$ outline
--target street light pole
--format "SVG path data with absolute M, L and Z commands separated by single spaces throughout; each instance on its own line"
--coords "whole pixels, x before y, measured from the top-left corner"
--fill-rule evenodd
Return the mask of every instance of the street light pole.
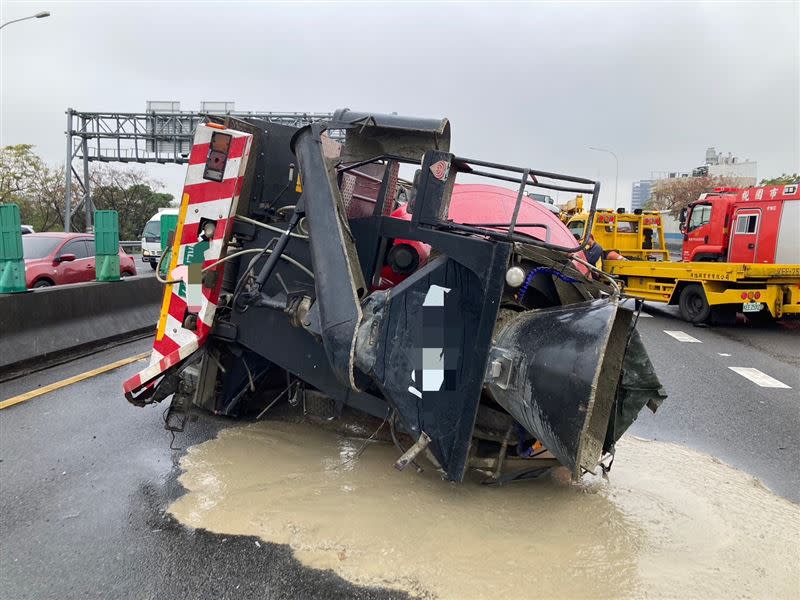
M 616 211 L 618 204 L 618 190 L 619 168 L 619 160 L 616 154 L 612 151 L 607 149 L 595 147 L 589 147 L 590 151 L 591 150 L 608 153 L 612 155 L 615 159 L 616 167 L 615 186 L 614 207 L 614 211 Z
M 12 20 L 7 22 L 0 25 L 0 30 L 10 24 L 30 19 L 34 19 L 34 18 L 38 19 L 48 17 L 50 16 L 50 12 L 44 11 L 36 14 L 21 18 Z

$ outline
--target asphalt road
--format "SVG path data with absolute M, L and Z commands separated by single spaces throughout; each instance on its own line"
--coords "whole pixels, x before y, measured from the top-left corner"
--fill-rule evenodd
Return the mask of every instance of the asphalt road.
M 639 327 L 647 349 L 669 397 L 655 415 L 645 409 L 629 431 L 633 435 L 683 444 L 719 458 L 757 477 L 775 492 L 800 503 L 800 345 L 800 323 L 752 327 L 741 323 L 730 327 L 695 327 L 679 319 L 675 308 L 664 305 L 646 306 L 651 317 L 639 319 Z M 755 368 L 790 388 L 762 387 L 729 367 Z M 682 342 L 664 331 L 683 332 L 699 342 Z
M 355 587 L 329 572 L 311 570 L 299 564 L 285 545 L 255 544 L 256 538 L 218 535 L 185 529 L 164 513 L 168 503 L 182 493 L 177 464 L 183 450 L 170 450 L 170 434 L 161 427 L 161 410 L 132 408 L 121 397 L 120 382 L 141 368 L 144 363 L 133 363 L 0 411 L 0 598 L 396 598 L 405 596 L 399 592 Z M 800 330 L 781 328 L 694 328 L 673 317 L 670 310 L 653 309 L 639 322 L 643 338 L 670 397 L 655 416 L 645 411 L 630 431 L 635 435 L 684 444 L 719 457 L 759 478 L 779 494 L 800 502 Z M 149 349 L 149 341 L 142 340 L 0 385 L 0 401 Z M 181 448 L 212 437 L 230 422 L 209 418 L 197 421 L 174 441 Z M 765 388 L 731 370 L 729 366 L 755 368 L 790 388 Z M 664 331 L 682 331 L 699 341 L 682 342 Z
M 183 451 L 170 449 L 171 435 L 163 429 L 159 408 L 135 409 L 121 396 L 121 382 L 144 366 L 140 361 L 0 411 L 0 599 L 34 599 L 269 598 L 404 598 L 401 593 L 355 587 L 329 572 L 310 570 L 293 558 L 289 547 L 255 542 L 255 537 L 219 536 L 201 530 L 189 531 L 164 512 L 169 503 L 182 493 L 177 463 Z M 152 342 L 145 340 L 2 384 L 1 400 L 148 350 Z M 174 440 L 180 448 L 212 438 L 218 430 L 231 422 L 207 417 L 194 423 Z

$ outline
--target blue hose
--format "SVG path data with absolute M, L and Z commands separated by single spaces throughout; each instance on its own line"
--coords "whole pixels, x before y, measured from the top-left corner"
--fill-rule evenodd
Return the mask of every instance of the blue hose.
M 522 285 L 517 295 L 518 302 L 522 302 L 530 284 L 537 273 L 546 273 L 555 276 L 559 279 L 567 283 L 577 283 L 578 280 L 565 275 L 559 271 L 549 267 L 540 266 L 535 268 L 530 271 Z

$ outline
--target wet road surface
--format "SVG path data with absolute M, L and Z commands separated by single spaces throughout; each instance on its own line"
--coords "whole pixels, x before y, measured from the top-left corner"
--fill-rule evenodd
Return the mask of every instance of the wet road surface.
M 800 401 L 800 334 L 799 321 L 787 326 L 778 325 L 751 327 L 741 324 L 734 327 L 695 327 L 678 319 L 676 308 L 664 305 L 654 305 L 646 309 L 653 318 L 641 318 L 638 326 L 652 361 L 669 397 L 655 415 L 645 409 L 628 432 L 633 435 L 682 444 L 719 458 L 757 477 L 775 492 L 796 502 L 800 502 Z M 762 387 L 729 367 L 755 368 L 789 388 Z M 686 333 L 699 342 L 681 342 L 664 331 Z
M 260 543 L 254 537 L 217 535 L 182 527 L 164 512 L 169 504 L 184 492 L 178 481 L 177 461 L 184 450 L 170 451 L 171 435 L 162 428 L 160 409 L 142 410 L 130 406 L 121 396 L 121 381 L 141 369 L 145 363 L 133 364 L 0 411 L 0 539 L 0 597 L 9 599 L 122 598 L 397 598 L 406 596 L 397 592 L 355 587 L 329 572 L 302 567 L 286 546 Z M 142 341 L 1 385 L 3 399 L 147 350 L 149 341 Z M 179 434 L 175 441 L 180 448 L 212 438 L 219 429 L 233 422 L 208 418 L 192 423 L 186 434 Z
M 182 450 L 169 450 L 170 434 L 161 428 L 161 410 L 131 408 L 121 396 L 121 382 L 145 364 L 134 363 L 0 411 L 0 575 L 1 598 L 380 598 L 405 597 L 401 592 L 354 586 L 330 572 L 302 567 L 286 545 L 259 543 L 256 537 L 216 534 L 184 528 L 165 512 L 168 506 L 185 492 L 177 480 Z M 655 416 L 644 412 L 631 431 L 636 436 L 680 443 L 715 456 L 761 479 L 769 488 L 794 501 L 800 500 L 800 476 L 796 467 L 800 458 L 800 368 L 800 331 L 791 329 L 695 328 L 672 317 L 669 310 L 654 309 L 639 322 L 645 343 L 670 397 Z M 150 344 L 143 340 L 0 385 L 1 400 L 147 350 Z M 203 419 L 190 424 L 186 434 L 178 434 L 174 443 L 182 449 L 209 439 L 233 422 L 219 419 Z M 763 387 L 728 367 L 754 368 L 788 387 Z M 683 331 L 698 342 L 682 342 L 664 331 Z

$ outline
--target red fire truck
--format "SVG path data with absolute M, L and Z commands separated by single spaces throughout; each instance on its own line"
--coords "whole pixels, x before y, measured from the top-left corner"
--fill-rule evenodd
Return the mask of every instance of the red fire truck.
M 800 185 L 792 184 L 741 189 L 733 188 L 716 188 L 714 192 L 703 194 L 686 209 L 681 216 L 681 230 L 684 235 L 682 258 L 684 262 L 695 261 L 713 261 L 718 262 L 800 264 Z

